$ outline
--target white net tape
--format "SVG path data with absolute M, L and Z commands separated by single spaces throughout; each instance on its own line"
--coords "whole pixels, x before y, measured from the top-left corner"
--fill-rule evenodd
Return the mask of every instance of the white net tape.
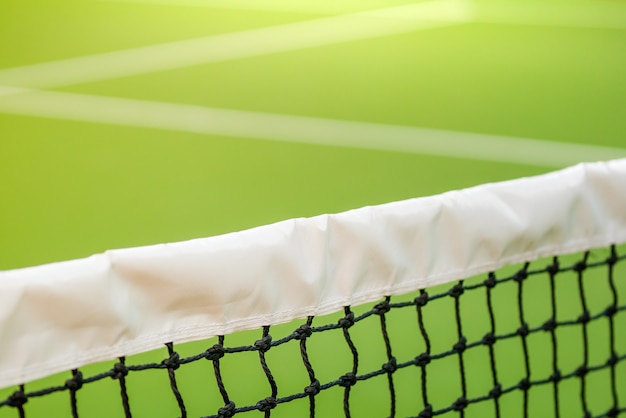
M 178 243 L 110 251 L 84 259 L 10 271 L 0 272 L 0 387 L 14 385 L 91 363 L 160 348 L 166 341 L 183 342 L 286 322 L 294 319 L 334 312 L 347 305 L 356 305 L 494 270 L 504 265 L 626 242 L 626 159 L 601 163 L 584 164 L 541 176 L 485 185 L 443 194 L 306 219 L 295 219 L 236 233 Z

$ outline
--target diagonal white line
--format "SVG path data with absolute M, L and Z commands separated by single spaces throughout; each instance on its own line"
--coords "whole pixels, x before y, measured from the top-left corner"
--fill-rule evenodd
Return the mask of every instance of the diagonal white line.
M 378 37 L 464 23 L 470 20 L 472 15 L 471 8 L 465 0 L 437 0 L 402 6 L 349 14 L 238 32 L 88 56 L 21 67 L 0 70 L 0 85 L 8 85 L 35 88 L 49 88 L 174 69 L 209 63 L 263 55 L 331 44 Z
M 383 4 L 390 4 L 385 0 L 360 0 L 356 1 L 348 0 L 319 0 L 311 1 L 301 0 L 297 1 L 289 0 L 100 0 L 105 2 L 120 3 L 129 3 L 153 5 L 163 5 L 196 7 L 203 8 L 264 11 L 294 13 L 332 14 L 347 13 L 363 10 L 378 8 Z M 411 0 L 405 2 L 408 4 Z
M 0 94 L 0 112 L 24 115 L 128 126 L 234 137 L 301 143 L 424 154 L 479 160 L 516 163 L 552 167 L 561 167 L 584 161 L 606 160 L 626 157 L 626 149 L 499 136 L 426 129 L 411 127 L 242 111 L 211 108 L 197 106 L 63 93 L 10 88 L 4 88 L 4 95 Z
M 583 28 L 626 29 L 626 6 L 623 2 L 573 1 L 558 3 L 539 1 L 535 2 L 521 0 L 517 2 L 511 1 L 496 0 L 491 2 L 478 1 L 475 7 L 475 20 L 479 22 L 513 25 L 520 25 Z M 371 1 L 352 1 L 338 0 L 309 2 L 305 1 L 279 0 L 146 0 L 101 0 L 107 2 L 126 3 L 155 4 L 212 8 L 217 8 L 285 12 L 293 12 L 327 14 L 349 13 L 351 11 L 368 9 L 374 6 Z
M 557 3 L 541 1 L 537 2 L 526 1 L 514 2 L 508 2 L 498 0 L 491 2 L 477 4 L 475 16 L 477 22 L 501 24 L 557 27 L 611 29 L 626 29 L 626 4 L 622 2 L 599 2 L 595 1 L 583 2 L 569 2 Z

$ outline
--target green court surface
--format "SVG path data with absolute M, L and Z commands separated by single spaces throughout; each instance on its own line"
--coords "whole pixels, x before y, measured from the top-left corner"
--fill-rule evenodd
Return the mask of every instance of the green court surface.
M 505 0 L 364 1 L 206 0 L 2 0 L 0 14 L 0 269 L 11 269 L 82 257 L 110 249 L 184 240 L 235 231 L 290 218 L 330 213 L 546 172 L 581 161 L 626 157 L 626 3 L 612 0 L 539 1 Z M 137 408 L 137 416 L 175 416 L 179 413 L 163 372 L 143 379 L 144 401 Z M 198 392 L 211 368 L 207 362 L 180 378 L 182 390 L 195 393 L 188 402 L 191 416 L 214 414 L 221 401 L 213 380 L 205 398 Z M 85 417 L 121 415 L 116 384 L 97 383 L 84 392 Z M 354 416 L 387 416 L 387 394 L 377 396 L 377 383 L 366 384 Z M 341 392 L 327 393 L 318 405 L 324 416 L 341 416 Z M 52 404 L 68 409 L 67 393 L 27 404 L 27 411 L 45 413 Z M 267 395 L 266 382 L 242 391 L 251 403 Z M 306 415 L 306 401 L 292 409 L 278 407 L 272 416 Z M 242 374 L 256 358 L 229 366 L 234 374 Z M 320 345 L 318 358 L 345 359 Z M 399 407 L 398 416 L 408 416 L 419 402 Z M 0 407 L 0 417 L 17 416 L 14 410 Z M 572 404 L 574 416 L 582 415 L 577 399 Z M 403 394 L 416 384 L 407 376 Z M 182 350 L 202 350 L 205 343 L 198 343 Z M 469 416 L 483 416 L 484 409 L 469 410 Z M 297 351 L 283 355 L 300 363 Z M 517 416 L 513 403 L 505 416 Z M 257 334 L 236 341 L 255 341 Z M 567 393 L 578 393 L 573 382 Z M 289 334 L 291 325 L 277 328 Z M 623 354 L 626 341 L 618 340 Z M 510 348 L 513 358 L 520 349 Z

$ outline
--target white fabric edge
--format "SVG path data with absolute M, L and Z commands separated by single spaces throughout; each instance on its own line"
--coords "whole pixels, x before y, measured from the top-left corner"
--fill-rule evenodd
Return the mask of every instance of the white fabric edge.
M 19 384 L 84 365 L 159 348 L 166 342 L 180 343 L 337 311 L 348 305 L 356 305 L 488 272 L 503 266 L 549 256 L 576 252 L 626 242 L 626 159 L 581 165 L 545 175 L 479 186 L 443 194 L 304 219 L 294 219 L 237 233 L 177 243 L 110 251 L 84 259 L 0 272 L 0 387 Z

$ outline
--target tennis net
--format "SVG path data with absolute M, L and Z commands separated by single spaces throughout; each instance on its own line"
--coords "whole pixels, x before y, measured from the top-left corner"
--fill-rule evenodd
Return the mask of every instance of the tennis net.
M 1 307 L 0 384 L 5 388 L 0 413 L 9 416 L 192 416 L 213 417 L 248 416 L 471 416 L 555 416 L 614 417 L 626 413 L 626 218 L 626 160 L 577 166 L 550 174 L 321 217 L 288 221 L 239 233 L 182 243 L 113 251 L 86 259 L 0 273 Z

